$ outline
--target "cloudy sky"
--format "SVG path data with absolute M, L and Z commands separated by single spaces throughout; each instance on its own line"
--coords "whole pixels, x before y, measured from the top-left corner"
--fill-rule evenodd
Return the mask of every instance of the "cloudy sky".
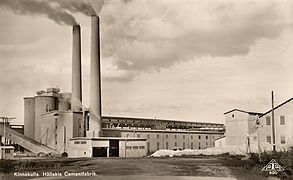
M 102 81 L 102 93 L 103 115 L 136 117 L 159 118 L 224 123 L 223 113 L 234 108 L 250 111 L 263 112 L 268 110 L 270 106 L 270 92 L 274 91 L 277 105 L 293 96 L 293 30 L 293 1 L 287 0 L 240 1 L 230 0 L 109 0 L 104 1 L 92 0 L 90 2 L 98 13 L 101 19 Z M 23 7 L 20 2 L 34 3 L 34 0 L 15 0 L 13 5 L 7 0 L 0 1 L 0 116 L 16 116 L 18 122 L 23 122 L 23 97 L 34 96 L 36 91 L 50 87 L 60 87 L 63 92 L 71 92 L 71 55 L 72 27 L 65 21 L 58 19 L 59 12 L 53 12 L 46 5 Z M 83 6 L 85 11 L 77 11 L 73 8 L 68 10 L 66 1 L 61 0 L 59 10 L 73 16 L 82 28 L 82 54 L 83 92 L 84 106 L 88 107 L 89 93 L 90 18 L 86 14 L 88 6 Z M 59 0 L 52 0 L 53 3 Z

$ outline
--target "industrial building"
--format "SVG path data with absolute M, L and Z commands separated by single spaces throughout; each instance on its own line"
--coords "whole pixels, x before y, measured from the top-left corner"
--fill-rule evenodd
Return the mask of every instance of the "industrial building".
M 226 145 L 233 146 L 237 146 L 242 145 L 247 143 L 247 139 L 248 135 L 254 132 L 254 127 L 258 116 L 263 115 L 260 113 L 254 112 L 250 112 L 237 109 L 232 110 L 224 113 L 225 117 L 225 125 L 226 129 L 225 136 Z
M 225 130 L 223 124 L 209 123 L 203 123 L 187 121 L 181 121 L 158 119 L 131 118 L 121 117 L 113 117 L 103 116 L 102 119 L 102 127 L 103 135 L 109 137 L 130 137 L 143 138 L 147 139 L 147 152 L 150 153 L 160 149 L 203 149 L 215 146 L 214 145 L 214 139 L 223 136 Z
M 67 155 L 71 157 L 141 157 L 160 149 L 202 149 L 214 146 L 214 139 L 223 136 L 225 130 L 223 124 L 191 122 L 159 119 L 151 119 L 127 117 L 118 117 L 102 116 L 101 107 L 101 83 L 100 60 L 100 45 L 99 16 L 91 16 L 91 47 L 90 70 L 90 101 L 89 108 L 83 108 L 82 102 L 81 49 L 80 25 L 73 25 L 72 60 L 72 93 L 61 93 L 59 88 L 48 88 L 45 90 L 37 91 L 36 95 L 24 98 L 24 135 L 7 127 L 6 133 L 2 131 L 2 125 L 0 125 L 0 134 L 21 146 L 32 153 L 59 154 Z
M 292 125 L 293 119 L 293 114 L 292 110 L 293 106 L 293 98 L 291 98 L 286 101 L 275 107 L 274 108 L 274 128 L 275 144 L 276 150 L 286 150 L 293 146 L 293 123 Z M 259 116 L 257 123 L 256 121 L 255 132 L 251 133 L 249 137 L 252 144 L 258 144 L 261 150 L 272 150 L 272 145 L 274 144 L 273 137 L 272 124 L 273 126 L 272 119 L 272 110 L 268 110 L 268 111 Z
M 215 140 L 215 147 L 226 146 L 236 146 L 240 148 L 246 148 L 247 152 L 273 151 L 273 146 L 275 143 L 275 149 L 280 151 L 281 150 L 286 150 L 293 146 L 293 118 L 293 111 L 292 113 L 293 105 L 293 98 L 290 99 L 273 108 L 274 116 L 274 140 L 273 137 L 272 109 L 271 109 L 264 113 L 249 112 L 237 109 L 232 110 L 224 113 L 225 117 L 225 137 L 219 138 Z
M 140 144 L 142 139 L 146 141 L 145 145 L 146 155 L 160 149 L 202 149 L 214 146 L 214 139 L 223 136 L 224 132 L 224 128 L 223 124 L 194 122 L 173 120 L 124 117 L 101 116 L 101 131 L 100 136 L 105 142 L 105 136 L 111 139 L 109 142 L 113 141 L 113 138 L 121 142 L 126 140 L 135 143 L 135 138 Z M 80 145 L 69 142 L 81 138 L 88 143 L 84 144 L 91 144 L 91 140 L 97 141 L 96 137 L 91 137 L 87 136 L 89 129 L 90 116 L 88 108 L 83 111 L 73 111 L 71 108 L 71 93 L 60 93 L 60 90 L 56 88 L 47 88 L 47 91 L 38 91 L 34 97 L 24 98 L 25 110 L 26 113 L 31 113 L 31 115 L 28 114 L 24 117 L 30 117 L 24 127 L 25 131 L 24 135 L 29 137 L 55 150 L 59 153 L 66 152 L 70 152 L 70 146 L 79 147 L 71 149 L 79 149 Z M 95 153 L 87 153 L 82 156 L 93 155 Z M 38 103 L 38 107 L 31 105 Z M 111 148 L 108 145 L 103 147 Z M 35 125 L 31 127 L 29 123 Z M 34 127 L 39 127 L 39 129 L 34 129 Z M 33 115 L 35 119 L 31 118 Z M 41 101 L 41 103 L 35 101 Z

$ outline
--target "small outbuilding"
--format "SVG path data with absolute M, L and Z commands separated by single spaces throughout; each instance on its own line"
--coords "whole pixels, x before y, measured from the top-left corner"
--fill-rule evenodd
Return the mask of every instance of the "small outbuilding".
M 13 157 L 14 151 L 15 148 L 12 146 L 0 146 L 0 155 L 1 159 L 12 159 L 14 156 Z
M 129 157 L 142 157 L 147 155 L 147 147 L 146 139 L 141 138 L 137 138 L 109 137 L 96 137 L 92 138 L 82 137 L 78 137 L 70 139 L 69 143 L 68 152 L 68 157 L 74 158 L 81 157 L 120 157 L 124 158 Z

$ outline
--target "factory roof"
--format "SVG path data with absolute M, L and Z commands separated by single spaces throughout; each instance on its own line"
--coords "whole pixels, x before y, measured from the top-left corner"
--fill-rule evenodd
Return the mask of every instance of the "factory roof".
M 102 128 L 103 131 L 114 131 L 131 132 L 152 132 L 169 133 L 182 133 L 199 134 L 223 134 L 223 130 L 177 130 L 159 129 L 126 129 L 108 128 Z
M 246 111 L 238 109 L 235 109 L 228 111 L 223 114 L 225 115 L 234 111 L 237 111 L 249 114 L 250 115 L 262 115 L 263 113 L 254 112 Z
M 77 137 L 69 139 L 72 140 L 148 140 L 145 138 L 141 138 L 125 137 L 90 137 L 92 138 L 86 137 Z
M 125 117 L 109 116 L 102 116 L 102 119 L 108 119 L 106 118 L 113 119 L 118 119 L 133 120 L 151 121 L 160 121 L 171 122 L 186 123 L 190 123 L 203 124 L 218 125 L 222 125 L 222 126 L 225 124 L 217 123 L 210 123 L 202 122 L 186 121 L 175 120 L 161 119 L 157 119 L 143 118 L 129 117 Z
M 293 98 L 291 98 L 286 101 L 275 107 L 274 106 L 274 110 L 286 104 L 292 100 L 293 100 Z M 260 117 L 262 117 L 267 114 L 271 112 L 272 110 L 271 108 L 270 110 L 262 114 Z

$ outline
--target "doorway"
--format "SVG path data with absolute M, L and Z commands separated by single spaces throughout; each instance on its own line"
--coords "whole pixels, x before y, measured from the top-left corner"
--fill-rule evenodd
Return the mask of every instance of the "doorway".
M 107 148 L 105 147 L 93 147 L 93 157 L 107 157 Z
M 119 157 L 119 140 L 110 140 L 110 144 L 109 155 L 111 157 Z

